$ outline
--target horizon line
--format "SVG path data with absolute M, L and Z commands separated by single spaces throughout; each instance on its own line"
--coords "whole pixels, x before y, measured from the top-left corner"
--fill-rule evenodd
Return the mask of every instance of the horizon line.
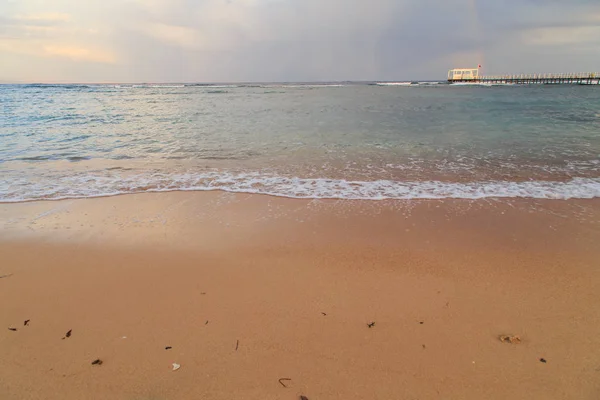
M 123 81 L 89 82 L 82 81 L 78 82 L 74 81 L 71 82 L 67 81 L 46 82 L 40 81 L 0 81 L 0 85 L 89 85 L 124 85 L 147 84 L 155 84 L 159 85 L 164 84 L 187 84 L 206 85 L 229 84 L 309 84 L 320 83 L 324 84 L 329 83 L 372 83 L 419 82 L 442 82 L 448 79 L 414 79 L 410 80 L 406 79 L 404 80 L 326 80 L 304 81 L 226 81 L 148 81 L 127 82 Z

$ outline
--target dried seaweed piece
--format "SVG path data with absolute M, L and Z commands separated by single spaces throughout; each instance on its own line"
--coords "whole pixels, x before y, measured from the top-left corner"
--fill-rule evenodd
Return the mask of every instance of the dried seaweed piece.
M 166 345 L 165 350 L 169 350 L 172 349 L 172 346 L 167 346 Z
M 521 343 L 521 339 L 520 336 L 516 335 L 500 335 L 499 338 L 500 341 L 504 343 L 516 344 L 520 344 Z
M 278 380 L 281 385 L 285 388 L 289 387 L 287 386 L 282 382 L 285 381 L 291 381 L 291 378 L 281 378 Z
M 8 330 L 13 331 L 17 331 L 17 328 L 15 328 L 9 327 Z
M 66 336 L 61 339 L 65 340 L 63 339 L 68 338 L 71 336 L 72 332 L 72 330 L 69 330 L 65 335 Z
M 104 362 L 100 359 L 97 359 L 91 362 L 93 363 L 90 364 L 95 365 L 102 365 L 103 363 Z

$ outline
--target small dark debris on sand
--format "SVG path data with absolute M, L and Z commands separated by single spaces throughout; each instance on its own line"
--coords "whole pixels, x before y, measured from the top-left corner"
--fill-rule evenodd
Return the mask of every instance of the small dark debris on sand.
M 324 316 L 326 316 L 328 315 L 324 312 L 322 312 L 320 313 Z
M 422 325 L 423 323 L 424 325 L 424 321 L 423 321 L 418 322 Z
M 237 339 L 236 344 L 235 350 L 237 351 L 239 347 L 239 339 L 238 341 Z
M 278 380 L 281 385 L 285 388 L 289 387 L 282 381 L 291 381 L 291 378 L 281 378 Z
M 375 322 L 371 322 L 367 324 L 368 328 L 371 328 L 375 326 Z
M 209 322 L 209 320 L 206 320 L 205 324 L 206 326 Z
M 29 319 L 24 321 L 24 326 L 28 326 L 28 325 L 30 321 Z
M 65 335 L 66 336 L 61 339 L 65 340 L 63 339 L 68 338 L 71 336 L 72 332 L 72 330 L 69 330 Z
M 504 343 L 516 344 L 520 344 L 521 343 L 521 339 L 520 336 L 516 335 L 500 335 L 499 338 L 500 341 Z
M 2 275 L 1 274 L 0 279 L 5 278 L 7 278 L 13 275 L 14 274 L 5 274 L 7 275 Z
M 102 365 L 103 363 L 104 362 L 100 359 L 97 359 L 91 362 L 93 363 L 90 364 L 95 365 Z
M 300 395 L 300 400 L 309 400 L 306 396 L 302 395 Z
M 167 346 L 166 345 L 165 350 L 169 350 L 172 349 L 172 346 Z
M 547 360 L 543 358 L 540 358 L 539 361 L 543 363 L 547 363 Z
M 8 330 L 13 331 L 17 331 L 17 328 L 9 327 Z
M 426 345 L 424 343 L 422 346 L 423 349 L 426 349 Z

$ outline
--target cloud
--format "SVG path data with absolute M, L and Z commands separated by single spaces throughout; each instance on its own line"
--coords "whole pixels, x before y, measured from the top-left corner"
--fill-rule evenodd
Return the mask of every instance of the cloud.
M 6 53 L 10 53 L 36 57 L 46 57 L 62 58 L 77 62 L 86 62 L 111 64 L 116 62 L 116 56 L 108 51 L 86 47 L 81 47 L 62 44 L 45 44 L 44 42 L 5 38 L 0 38 L 0 51 Z
M 0 49 L 6 54 L 10 54 L 22 57 L 23 61 L 31 64 L 31 58 L 38 58 L 62 60 L 66 63 L 90 63 L 113 64 L 117 59 L 116 55 L 108 48 L 110 44 L 97 41 L 101 36 L 99 30 L 84 22 L 90 16 L 75 15 L 69 12 L 60 11 L 39 7 L 29 8 L 25 7 L 0 19 Z M 36 63 L 40 68 L 44 68 L 47 61 Z M 29 0 L 24 0 L 19 5 L 27 5 Z M 31 71 L 30 66 L 24 70 Z M 60 0 L 52 4 L 60 4 Z M 0 66 L 0 76 L 2 71 Z
M 91 74 L 104 74 L 92 80 L 131 81 L 227 81 L 429 79 L 444 78 L 447 68 L 483 64 L 489 73 L 534 72 L 539 68 L 558 71 L 564 68 L 595 69 L 600 62 L 600 30 L 600 3 L 596 0 L 515 0 L 493 1 L 467 0 L 108 0 L 21 0 L 8 5 L 0 4 L 0 48 L 13 54 L 10 71 L 0 63 L 0 77 L 13 76 L 15 80 L 37 79 L 31 68 L 18 69 L 17 65 L 31 62 L 30 56 L 52 60 L 57 66 L 53 71 L 57 79 L 88 79 Z M 92 64 L 104 66 L 92 69 Z
M 114 63 L 116 60 L 113 54 L 107 52 L 85 48 L 59 45 L 51 45 L 42 47 L 46 56 L 62 57 L 76 61 L 80 61 L 104 63 Z
M 524 43 L 532 45 L 551 46 L 574 45 L 582 45 L 591 43 L 600 45 L 600 26 L 582 26 L 580 27 L 566 27 L 540 28 L 527 31 L 523 38 Z
M 71 17 L 68 13 L 43 13 L 41 14 L 18 15 L 13 18 L 17 21 L 35 22 L 39 21 L 44 22 L 66 22 L 70 21 Z
M 183 26 L 170 25 L 161 23 L 139 23 L 134 29 L 143 34 L 158 40 L 164 43 L 186 48 L 200 48 L 207 44 L 207 40 L 195 29 Z

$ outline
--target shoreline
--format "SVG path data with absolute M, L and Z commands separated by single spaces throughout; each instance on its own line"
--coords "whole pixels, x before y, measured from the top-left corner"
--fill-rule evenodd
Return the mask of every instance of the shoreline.
M 216 192 L 243 195 L 254 195 L 297 200 L 385 201 L 460 200 L 476 201 L 481 200 L 508 200 L 512 199 L 533 200 L 579 200 L 600 198 L 600 179 L 595 177 L 573 177 L 561 180 L 531 180 L 521 179 L 508 181 L 502 180 L 460 181 L 430 180 L 398 181 L 387 179 L 365 180 L 330 179 L 322 178 L 301 178 L 267 175 L 263 177 L 225 172 L 222 176 L 213 171 L 203 176 L 205 186 L 196 186 L 172 188 L 154 188 L 149 182 L 141 191 L 132 191 L 128 189 L 122 191 L 80 194 L 68 194 L 53 198 L 56 194 L 37 194 L 38 197 L 9 199 L 9 197 L 0 200 L 0 204 L 14 204 L 43 201 L 81 200 L 113 197 L 117 196 L 159 193 L 195 193 Z
M 0 278 L 0 300 L 5 306 L 0 315 L 0 396 L 4 399 L 53 399 L 106 398 L 123 399 L 204 398 L 323 399 L 373 398 L 552 399 L 594 399 L 600 391 L 600 313 L 598 309 L 600 200 L 496 200 L 362 201 L 300 200 L 218 192 L 169 192 L 50 202 L 0 204 L 0 252 L 3 256 Z M 521 335 L 521 344 L 501 343 L 499 335 Z M 72 338 L 60 340 L 72 328 Z M 98 357 L 103 365 L 90 365 Z M 172 362 L 182 367 L 172 372 Z

